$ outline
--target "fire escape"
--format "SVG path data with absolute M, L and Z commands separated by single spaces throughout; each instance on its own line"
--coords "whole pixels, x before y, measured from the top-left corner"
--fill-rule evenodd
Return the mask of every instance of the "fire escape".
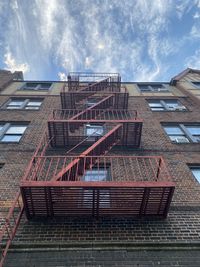
M 61 95 L 61 110 L 54 110 L 48 121 L 48 127 L 37 148 L 20 185 L 20 190 L 8 215 L 4 229 L 0 236 L 0 242 L 6 239 L 6 244 L 2 254 L 0 265 L 4 260 L 5 256 L 19 224 L 23 212 L 24 210 L 28 220 L 44 218 L 78 216 L 89 216 L 94 218 L 115 216 L 150 217 L 166 218 L 172 198 L 175 186 L 171 180 L 163 158 L 159 156 L 130 156 L 140 145 L 143 121 L 138 116 L 137 111 L 128 109 L 129 94 L 126 88 L 121 85 L 121 77 L 117 74 L 97 73 L 93 74 L 81 73 L 70 73 L 68 77 L 68 84 L 64 86 Z M 119 155 L 119 151 L 124 152 Z
M 128 95 L 127 89 L 121 86 L 121 77 L 117 74 L 98 74 L 70 73 L 68 77 L 68 86 L 64 86 L 61 96 L 62 109 L 54 111 L 48 122 L 48 133 L 46 139 L 38 150 L 38 154 L 34 157 L 27 174 L 20 187 L 27 218 L 31 219 L 43 217 L 74 216 L 91 216 L 97 218 L 101 216 L 151 216 L 166 217 L 174 190 L 174 185 L 171 181 L 162 157 L 146 157 L 117 155 L 112 153 L 114 147 L 126 150 L 130 149 L 139 148 L 142 129 L 142 121 L 138 116 L 137 111 L 128 109 Z M 82 82 L 83 78 L 88 82 Z M 69 149 L 64 152 L 64 148 Z

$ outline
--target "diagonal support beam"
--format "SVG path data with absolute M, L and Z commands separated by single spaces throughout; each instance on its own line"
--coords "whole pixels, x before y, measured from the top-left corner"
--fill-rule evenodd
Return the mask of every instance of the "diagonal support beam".
M 83 173 L 86 168 L 88 164 L 92 164 L 84 161 L 87 156 L 91 156 L 93 155 L 98 156 L 104 154 L 109 150 L 119 141 L 117 136 L 118 132 L 122 127 L 122 124 L 119 124 L 116 126 L 106 134 L 103 136 L 96 142 L 90 147 L 80 154 L 80 156 L 76 159 L 75 159 L 69 164 L 52 179 L 52 181 L 55 181 L 62 180 L 63 177 L 67 175 L 67 176 L 73 180 L 76 178 L 77 174 Z
M 75 115 L 71 118 L 69 119 L 72 120 L 79 120 L 83 118 L 85 114 L 86 116 L 88 112 L 89 111 L 94 109 L 98 109 L 107 108 L 110 106 L 110 101 L 112 101 L 112 100 L 114 96 L 115 95 L 110 95 L 106 97 L 98 102 L 94 105 L 86 109 Z M 95 119 L 96 112 L 95 114 L 94 112 L 94 117 L 90 118 L 91 119 Z M 89 114 L 93 115 L 92 113 Z

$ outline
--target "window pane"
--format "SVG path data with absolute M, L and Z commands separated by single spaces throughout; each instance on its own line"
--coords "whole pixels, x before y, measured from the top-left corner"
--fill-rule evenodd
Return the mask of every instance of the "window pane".
M 192 167 L 190 168 L 193 174 L 199 183 L 200 183 L 200 167 Z
M 151 88 L 150 90 L 148 83 L 147 85 L 143 84 L 145 85 L 138 84 L 139 87 L 141 91 L 151 91 Z
M 21 109 L 21 107 L 19 106 L 7 106 L 7 109 Z
M 189 134 L 196 135 L 200 135 L 200 126 L 186 126 L 187 130 L 191 133 Z
M 40 106 L 41 105 L 41 101 L 29 101 L 27 105 L 28 106 Z
M 25 109 L 31 110 L 35 109 L 33 110 L 38 110 L 40 108 L 37 106 L 26 106 Z
M 51 87 L 52 83 L 41 83 L 31 82 L 27 82 L 23 88 L 26 89 L 31 89 L 35 90 L 33 89 L 43 90 L 47 90 Z
M 23 134 L 27 127 L 28 126 L 10 126 L 6 133 L 7 134 Z
M 165 104 L 169 107 L 173 107 L 174 108 L 180 106 L 177 100 L 164 100 Z
M 24 100 L 15 100 L 10 102 L 9 101 L 8 106 L 21 106 L 24 102 Z
M 19 142 L 19 141 L 21 137 L 21 135 L 4 135 L 2 139 L 1 138 L 1 142 Z
M 161 84 L 157 84 L 155 85 L 151 85 L 151 86 L 153 90 L 153 91 L 157 92 L 168 91 L 168 89 Z
M 31 88 L 29 89 L 36 88 L 38 85 L 38 83 L 31 82 L 27 82 L 25 85 L 26 88 Z
M 100 170 L 92 170 L 86 171 L 86 172 L 82 179 L 85 181 L 106 181 L 107 179 L 107 170 L 103 169 L 104 170 L 98 169 Z
M 86 128 L 86 135 L 91 136 L 89 135 L 96 136 L 103 135 L 103 126 L 93 126 L 87 125 Z
M 163 86 L 162 84 L 161 84 L 151 84 L 152 88 L 157 90 L 164 87 Z
M 0 125 L 0 132 L 1 130 L 4 126 L 5 125 Z
M 40 89 L 49 89 L 51 87 L 52 83 L 40 83 Z
M 154 111 L 164 111 L 166 109 L 162 108 L 156 108 L 152 107 L 151 110 Z
M 193 83 L 195 86 L 196 87 L 200 88 L 200 82 L 193 82 Z
M 149 106 L 152 107 L 162 107 L 162 104 L 159 102 L 155 102 L 153 103 L 149 103 Z
M 174 126 L 165 126 L 164 129 L 168 135 L 184 135 L 183 131 L 178 127 Z
M 172 142 L 181 143 L 189 143 L 188 137 L 187 139 L 185 136 L 181 135 L 169 135 L 169 137 Z

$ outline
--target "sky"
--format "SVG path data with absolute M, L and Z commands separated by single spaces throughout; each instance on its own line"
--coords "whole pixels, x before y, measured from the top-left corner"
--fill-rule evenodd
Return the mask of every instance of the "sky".
M 187 67 L 200 69 L 200 0 L 0 0 L 0 68 L 12 71 L 23 70 L 25 80 L 66 80 L 68 71 L 96 72 L 117 72 L 121 74 L 123 81 L 168 81 Z

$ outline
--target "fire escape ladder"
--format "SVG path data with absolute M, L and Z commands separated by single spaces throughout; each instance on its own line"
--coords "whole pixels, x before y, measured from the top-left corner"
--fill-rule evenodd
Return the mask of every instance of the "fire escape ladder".
M 104 91 L 108 88 L 109 84 L 110 78 L 105 78 L 107 79 L 104 79 L 100 81 L 90 84 L 89 85 L 78 90 L 79 92 L 83 92 L 84 90 L 84 92 L 93 91 L 94 93 L 100 91 Z
M 81 111 L 77 114 L 70 118 L 70 121 L 80 120 L 87 119 L 91 120 L 92 119 L 96 119 L 100 112 L 104 112 L 104 110 L 109 108 L 112 105 L 113 101 L 113 95 L 109 95 L 92 106 L 82 111 Z M 78 123 L 74 124 L 71 124 L 70 127 L 70 131 L 73 132 L 81 127 L 82 124 Z M 91 111 L 94 110 L 94 112 Z
M 79 175 L 83 175 L 84 171 L 87 169 L 92 167 L 95 163 L 97 159 L 96 157 L 92 158 L 92 161 L 86 157 L 91 156 L 98 156 L 106 154 L 111 148 L 119 142 L 119 132 L 122 128 L 122 124 L 119 124 L 116 126 L 103 136 L 96 142 L 91 146 L 83 152 L 77 157 L 79 158 L 75 159 L 56 175 L 52 180 L 58 181 L 62 180 L 63 182 L 64 180 L 71 181 L 75 181 Z

